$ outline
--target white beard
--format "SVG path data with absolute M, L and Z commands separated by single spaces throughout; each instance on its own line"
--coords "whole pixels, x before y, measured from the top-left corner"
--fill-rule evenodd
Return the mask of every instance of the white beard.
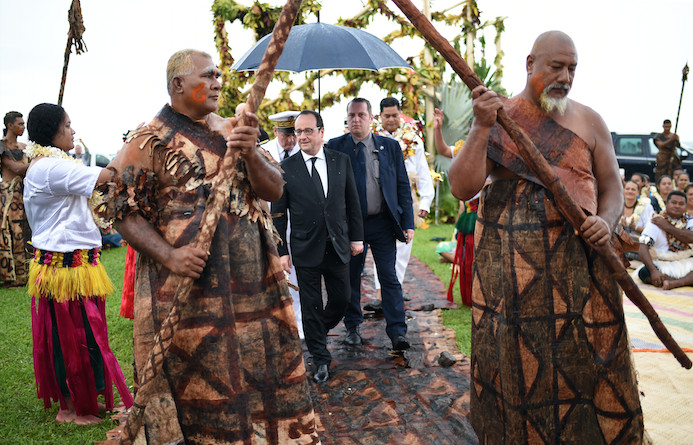
M 543 92 L 540 96 L 540 101 L 542 109 L 548 113 L 555 111 L 557 111 L 560 115 L 564 114 L 567 108 L 568 100 L 567 96 L 560 98 L 554 98 L 548 95 L 547 92 Z

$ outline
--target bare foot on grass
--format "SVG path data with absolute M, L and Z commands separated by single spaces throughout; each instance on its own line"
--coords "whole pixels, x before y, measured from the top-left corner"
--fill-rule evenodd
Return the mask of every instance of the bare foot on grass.
M 85 416 L 75 416 L 74 421 L 75 424 L 80 425 L 90 425 L 97 424 L 101 422 L 105 419 L 102 419 L 96 416 L 92 415 L 87 415 Z
M 69 423 L 75 420 L 76 414 L 74 411 L 68 410 L 64 410 L 60 409 L 56 417 L 56 421 L 60 423 Z

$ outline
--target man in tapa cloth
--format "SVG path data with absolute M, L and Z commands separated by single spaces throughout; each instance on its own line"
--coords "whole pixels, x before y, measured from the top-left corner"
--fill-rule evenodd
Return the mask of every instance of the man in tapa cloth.
M 503 99 L 482 85 L 472 90 L 475 117 L 466 143 L 449 168 L 452 192 L 457 198 L 466 200 L 475 195 L 490 173 L 492 182 L 483 189 L 475 231 L 475 259 L 473 293 L 470 420 L 482 444 L 561 443 L 589 444 L 641 443 L 643 435 L 643 420 L 623 312 L 621 290 L 592 246 L 607 244 L 623 210 L 623 191 L 609 131 L 601 117 L 594 110 L 567 98 L 577 66 L 577 53 L 571 38 L 558 30 L 539 35 L 526 61 L 527 85 L 517 98 Z M 555 170 L 573 198 L 589 215 L 582 226 L 574 229 L 559 212 L 553 198 L 523 162 L 510 138 L 496 122 L 497 110 L 502 108 L 522 127 Z
M 678 190 L 674 190 L 668 194 L 665 211 L 648 221 L 639 238 L 639 255 L 643 264 L 637 271 L 639 277 L 642 281 L 667 290 L 693 284 L 693 229 L 693 219 L 686 218 L 687 199 L 686 194 Z
M 16 111 L 10 111 L 4 117 L 4 136 L 0 142 L 0 159 L 2 179 L 0 186 L 0 278 L 3 287 L 21 287 L 26 285 L 28 276 L 28 263 L 32 256 L 27 244 L 31 237 L 31 231 L 25 213 L 23 201 L 23 179 L 29 164 L 27 159 L 23 152 L 26 145 L 16 140 L 25 132 L 25 123 L 22 114 Z
M 671 132 L 671 122 L 668 118 L 663 121 L 663 132 L 655 135 L 653 139 L 655 144 L 659 149 L 656 157 L 655 182 L 663 175 L 673 176 L 674 170 L 681 166 L 681 161 L 676 152 L 676 148 L 681 146 L 678 135 Z
M 296 322 L 275 243 L 272 220 L 261 200 L 274 201 L 282 195 L 282 176 L 278 167 L 257 147 L 257 116 L 249 115 L 250 126 L 236 126 L 236 118 L 225 119 L 215 114 L 220 87 L 219 72 L 208 53 L 183 49 L 168 59 L 167 76 L 171 105 L 166 105 L 149 124 L 130 133 L 122 150 L 110 165 L 118 171 L 115 182 L 110 184 L 105 200 L 114 214 L 118 231 L 140 252 L 136 272 L 134 350 L 136 372 L 141 372 L 161 324 L 169 311 L 176 289 L 173 274 L 195 278 L 189 305 L 181 309 L 181 320 L 163 365 L 165 380 L 147 405 L 144 417 L 144 431 L 149 443 L 319 443 Z M 210 190 L 227 148 L 240 153 L 229 199 L 222 211 L 209 253 L 192 246 Z

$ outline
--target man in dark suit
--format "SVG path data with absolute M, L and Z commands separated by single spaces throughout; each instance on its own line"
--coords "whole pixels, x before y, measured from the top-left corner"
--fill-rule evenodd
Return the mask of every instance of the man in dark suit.
M 407 331 L 402 290 L 395 271 L 396 241 L 412 242 L 414 234 L 414 223 L 410 185 L 399 143 L 393 139 L 371 134 L 372 105 L 364 98 L 355 98 L 347 105 L 347 125 L 350 132 L 329 141 L 326 147 L 349 155 L 354 172 L 364 221 L 364 233 L 366 246 L 370 246 L 375 262 L 382 289 L 383 312 L 387 323 L 386 331 L 395 350 L 409 349 L 410 344 L 406 336 Z M 362 343 L 359 327 L 363 320 L 360 302 L 361 296 L 360 284 L 364 261 L 364 254 L 351 259 L 350 271 L 351 287 L 351 300 L 344 319 L 347 330 L 346 344 L 357 345 Z
M 326 346 L 327 332 L 338 324 L 344 316 L 350 297 L 349 264 L 352 256 L 363 252 L 363 224 L 358 194 L 349 157 L 341 153 L 323 149 L 324 126 L 321 116 L 314 111 L 306 110 L 301 112 L 295 122 L 295 131 L 301 151 L 282 161 L 285 183 L 282 197 L 272 205 L 271 211 L 274 216 L 274 223 L 283 241 L 278 247 L 283 269 L 288 272 L 291 265 L 286 241 L 287 209 L 290 215 L 291 229 L 290 241 L 293 260 L 297 275 L 306 344 L 317 368 L 313 379 L 320 384 L 328 380 L 331 356 Z M 328 299 L 323 309 L 320 277 L 324 278 Z

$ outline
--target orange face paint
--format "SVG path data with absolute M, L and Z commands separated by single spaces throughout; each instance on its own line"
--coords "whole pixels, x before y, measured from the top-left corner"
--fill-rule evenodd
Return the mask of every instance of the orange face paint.
M 195 87 L 192 92 L 192 97 L 193 101 L 198 102 L 204 102 L 207 98 L 205 92 L 204 94 L 205 83 L 201 83 Z
M 545 85 L 543 81 L 544 74 L 543 73 L 539 73 L 533 77 L 531 83 L 532 83 L 532 87 L 537 95 L 540 95 L 543 91 L 545 89 Z

